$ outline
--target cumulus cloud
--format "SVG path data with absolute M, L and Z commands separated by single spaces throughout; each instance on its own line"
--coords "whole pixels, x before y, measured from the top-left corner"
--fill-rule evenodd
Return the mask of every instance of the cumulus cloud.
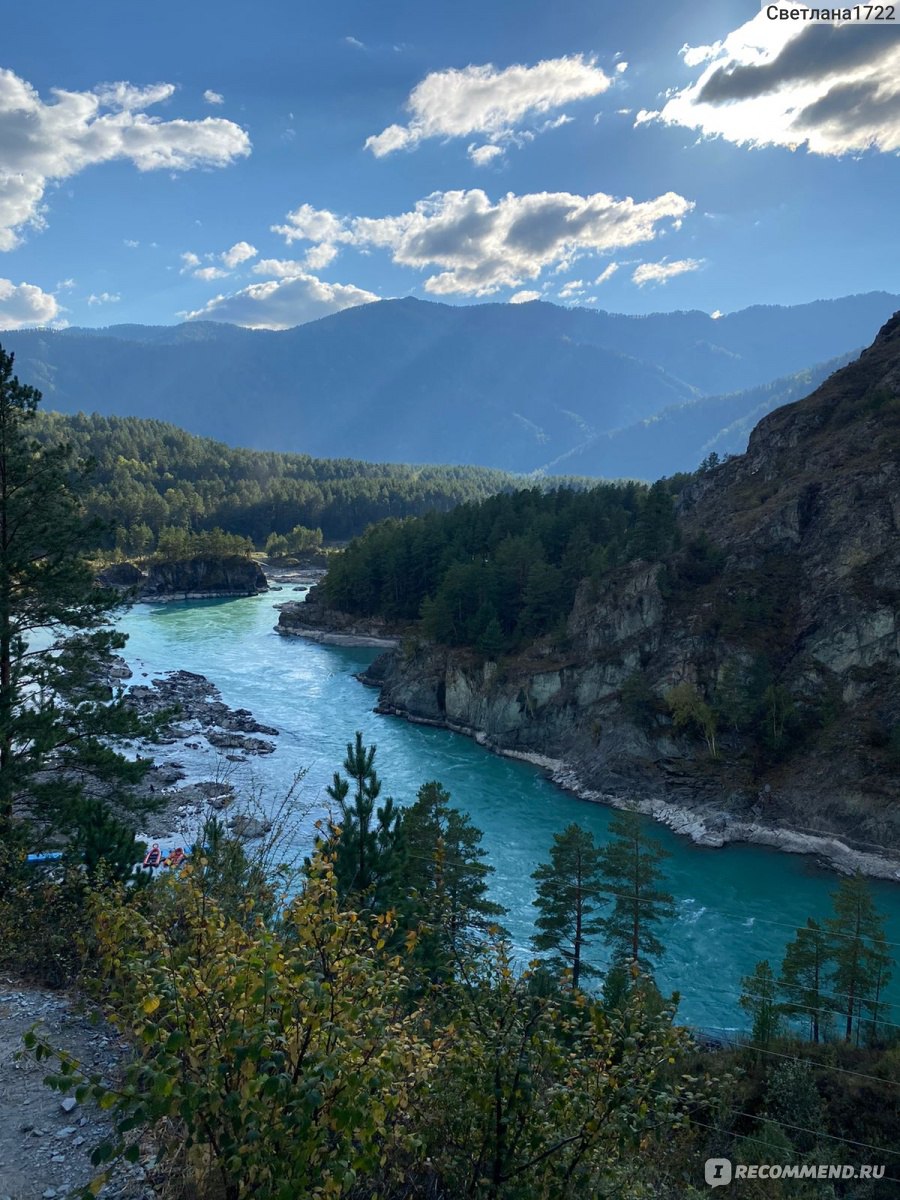
M 304 257 L 304 267 L 312 271 L 321 270 L 332 262 L 338 253 L 337 247 L 329 243 L 321 243 L 310 248 Z
M 219 118 L 163 120 L 142 110 L 167 100 L 175 93 L 174 85 L 162 83 L 142 88 L 123 82 L 100 85 L 89 91 L 53 90 L 53 102 L 45 102 L 32 86 L 9 69 L 0 69 L 0 250 L 9 250 L 18 245 L 25 227 L 41 228 L 46 218 L 44 199 L 49 184 L 71 177 L 89 166 L 116 160 L 128 160 L 141 171 L 164 169 L 178 171 L 199 167 L 225 166 L 250 153 L 250 138 L 236 123 Z
M 333 243 L 342 240 L 346 240 L 346 231 L 341 218 L 327 210 L 319 210 L 308 204 L 304 204 L 286 215 L 287 224 L 271 226 L 272 231 L 282 235 L 289 244 L 296 240 Z
M 682 47 L 685 65 L 704 68 L 694 83 L 670 96 L 660 112 L 640 111 L 635 123 L 654 120 L 685 126 L 741 144 L 796 148 L 805 145 L 810 152 L 823 155 L 838 155 L 870 149 L 886 152 L 900 152 L 900 30 L 896 26 L 874 27 L 866 23 L 822 24 L 799 21 L 768 21 L 763 11 L 719 42 L 699 47 Z
M 503 140 L 530 117 L 548 112 L 569 103 L 603 93 L 612 85 L 612 79 L 582 54 L 541 61 L 533 66 L 515 65 L 499 71 L 491 63 L 431 73 L 413 89 L 404 106 L 411 115 L 407 125 L 393 124 L 377 135 L 370 136 L 365 144 L 377 158 L 405 148 L 410 150 L 425 139 L 437 137 L 461 137 L 479 133 L 494 141 Z
M 467 153 L 468 158 L 477 166 L 485 166 L 498 157 L 502 156 L 504 152 L 501 146 L 494 144 L 486 144 L 478 146 L 473 143 L 468 146 Z
M 224 96 L 222 94 L 210 89 L 204 90 L 203 97 L 204 101 L 208 104 L 216 106 L 224 104 L 225 100 Z
M 425 289 L 432 294 L 485 296 L 538 278 L 544 269 L 567 270 L 575 260 L 593 252 L 609 252 L 652 240 L 665 228 L 678 228 L 694 204 L 673 191 L 644 202 L 597 193 L 587 196 L 568 193 L 509 194 L 494 204 L 482 189 L 438 192 L 418 202 L 413 210 L 393 216 L 343 218 L 334 213 L 304 205 L 288 215 L 287 224 L 273 227 L 290 244 L 303 239 L 318 243 L 311 252 L 346 244 L 360 249 L 385 248 L 396 264 L 421 270 L 441 268 L 425 280 Z
M 326 261 L 322 262 L 321 266 L 327 266 L 337 252 L 336 247 L 324 245 L 314 247 L 301 259 L 264 259 L 255 264 L 253 270 L 255 274 L 279 278 L 295 278 L 309 274 L 314 267 L 314 260 L 324 257 Z
M 514 304 L 518 304 L 532 302 L 541 298 L 541 292 L 534 290 L 520 290 L 509 297 L 509 303 Z
M 182 266 L 180 270 L 180 274 L 191 274 L 194 278 L 206 281 L 227 278 L 235 267 L 255 257 L 258 253 L 257 249 L 246 241 L 240 241 L 221 253 L 206 253 L 202 258 L 194 252 L 181 253 Z M 224 263 L 224 268 L 215 264 L 219 262 Z
M 0 328 L 7 330 L 14 330 L 36 325 L 43 326 L 55 321 L 60 311 L 58 303 L 53 295 L 44 291 L 38 286 L 26 283 L 15 285 L 11 280 L 0 278 Z
M 88 306 L 94 306 L 112 303 L 118 303 L 121 299 L 120 293 L 112 293 L 105 291 L 98 294 L 92 292 L 86 299 Z
M 236 243 L 229 249 L 221 254 L 221 259 L 227 267 L 232 268 L 255 257 L 258 253 L 257 249 L 246 241 L 241 241 Z
M 679 275 L 699 269 L 703 264 L 703 260 L 688 259 L 669 262 L 643 263 L 636 267 L 632 275 L 633 282 L 639 286 L 643 286 L 648 283 L 657 283 L 664 284 L 670 279 Z
M 608 265 L 594 281 L 594 285 L 601 285 L 610 279 L 616 272 L 619 268 L 619 264 L 614 262 Z
M 380 296 L 351 285 L 329 284 L 309 274 L 298 274 L 279 279 L 254 284 L 229 295 L 217 295 L 199 310 L 181 314 L 188 320 L 210 320 L 231 323 L 254 329 L 287 329 L 351 307 L 378 301 Z
M 585 280 L 571 280 L 565 283 L 558 294 L 558 297 L 563 300 L 568 300 L 583 294 L 586 287 Z
M 417 204 L 414 210 L 391 218 L 358 218 L 351 224 L 354 244 L 388 248 L 396 264 L 422 269 L 444 268 L 426 279 L 425 289 L 435 295 L 489 295 L 505 287 L 519 288 L 524 282 L 537 279 L 545 268 L 566 269 L 578 258 L 592 252 L 610 252 L 654 239 L 662 226 L 677 226 L 694 205 L 672 191 L 645 202 L 614 198 L 601 192 L 586 196 L 567 193 L 508 194 L 494 205 L 482 189 L 437 193 Z

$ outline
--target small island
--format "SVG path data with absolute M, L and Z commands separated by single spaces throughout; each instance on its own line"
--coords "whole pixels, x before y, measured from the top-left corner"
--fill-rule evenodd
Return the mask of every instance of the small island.
M 100 585 L 135 594 L 142 602 L 163 603 L 168 601 L 252 596 L 267 591 L 268 583 L 260 564 L 251 556 L 247 540 L 218 530 L 192 535 L 178 529 L 170 538 L 162 538 L 156 553 L 141 564 L 123 560 L 107 566 L 98 572 L 97 578 Z

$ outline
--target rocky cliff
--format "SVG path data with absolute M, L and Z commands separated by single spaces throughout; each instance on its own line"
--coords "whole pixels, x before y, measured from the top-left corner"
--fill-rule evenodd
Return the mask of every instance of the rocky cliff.
M 873 346 L 807 398 L 770 414 L 754 429 L 747 453 L 697 477 L 679 498 L 680 548 L 663 562 L 637 562 L 580 587 L 565 637 L 534 644 L 526 653 L 496 664 L 469 652 L 409 641 L 377 660 L 365 680 L 381 688 L 380 709 L 470 732 L 495 749 L 547 761 L 561 782 L 598 798 L 638 798 L 647 810 L 709 845 L 740 837 L 820 853 L 842 867 L 858 864 L 878 875 L 899 871 L 900 835 L 900 313 L 883 328 Z M 673 698 L 683 699 L 680 721 Z
M 399 633 L 378 617 L 363 618 L 328 608 L 320 588 L 316 585 L 310 588 L 304 600 L 297 602 L 287 602 L 281 606 L 276 631 L 283 636 L 302 637 L 315 641 L 339 645 L 359 645 L 393 647 L 399 643 Z
M 146 574 L 131 564 L 118 564 L 100 573 L 99 582 L 107 586 L 128 590 L 134 589 L 141 600 L 149 602 L 203 598 L 232 597 L 255 595 L 267 589 L 266 577 L 256 562 L 240 555 L 197 556 L 186 559 L 151 563 Z

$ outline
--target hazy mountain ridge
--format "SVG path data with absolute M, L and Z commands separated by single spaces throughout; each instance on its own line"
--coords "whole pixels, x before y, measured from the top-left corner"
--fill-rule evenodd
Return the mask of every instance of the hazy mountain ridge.
M 630 426 L 592 437 L 582 445 L 546 465 L 547 473 L 574 473 L 589 476 L 638 478 L 653 481 L 676 470 L 692 470 L 712 452 L 721 456 L 744 453 L 752 429 L 763 416 L 777 408 L 802 398 L 859 354 L 853 351 L 827 362 L 761 386 L 719 396 L 709 396 L 666 408 L 653 416 Z
M 623 428 L 704 395 L 729 393 L 761 386 L 867 342 L 900 301 L 882 292 L 788 308 L 752 308 L 717 319 L 697 311 L 632 317 L 547 304 L 454 306 L 404 299 L 362 306 L 281 333 L 200 322 L 171 327 L 114 326 L 106 330 L 20 331 L 2 334 L 3 345 L 17 353 L 17 371 L 44 391 L 46 406 L 65 412 L 86 411 L 157 418 L 237 446 L 390 461 L 462 462 L 527 472 L 539 469 L 600 435 Z M 667 472 L 696 464 L 672 459 Z M 728 424 L 745 413 L 732 411 Z

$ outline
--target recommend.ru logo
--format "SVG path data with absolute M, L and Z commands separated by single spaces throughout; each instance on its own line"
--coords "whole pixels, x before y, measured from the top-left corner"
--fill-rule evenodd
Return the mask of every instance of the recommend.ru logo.
M 722 1158 L 711 1158 L 705 1161 L 705 1180 L 708 1185 L 714 1188 L 720 1186 L 730 1184 L 732 1180 L 732 1164 L 730 1160 Z

